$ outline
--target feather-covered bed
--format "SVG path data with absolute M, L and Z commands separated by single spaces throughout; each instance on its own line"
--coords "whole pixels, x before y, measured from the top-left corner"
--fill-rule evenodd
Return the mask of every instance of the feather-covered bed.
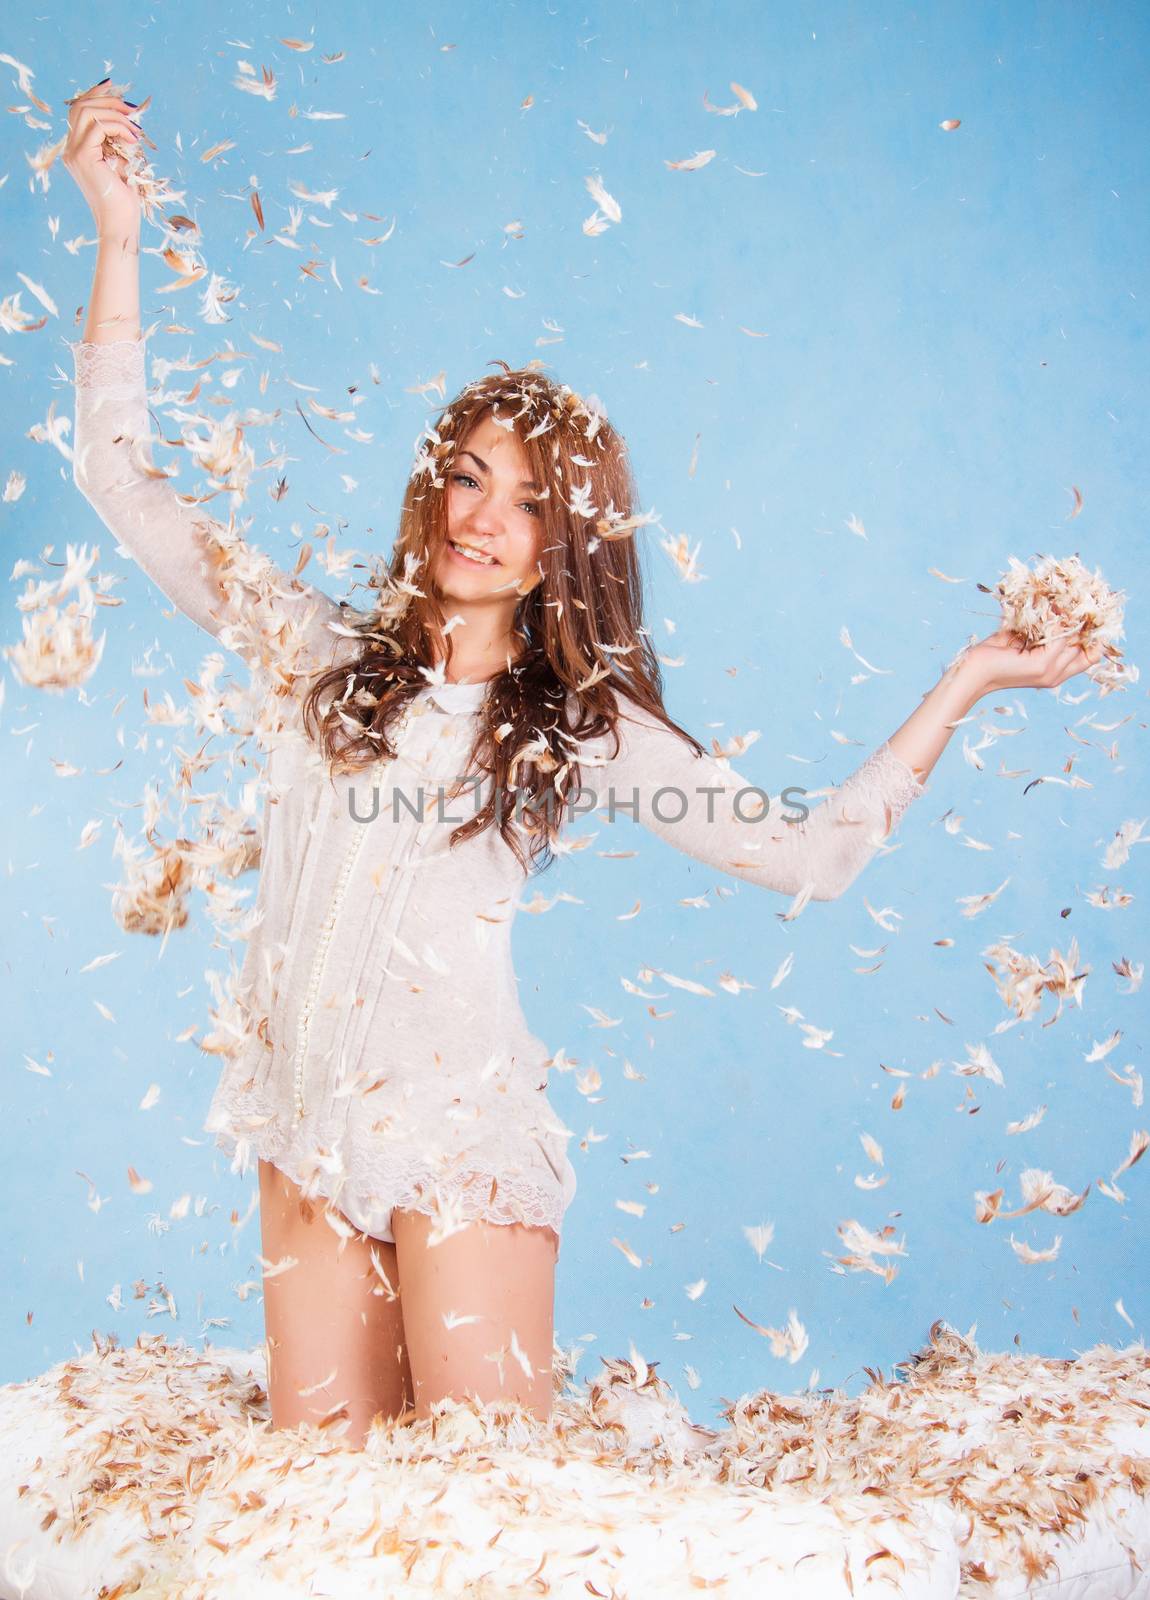
M 129 1349 L 97 1339 L 91 1352 L 0 1391 L 0 1591 L 7 1600 L 224 1600 L 295 1600 L 299 1596 L 577 1597 L 785 1596 L 787 1600 L 832 1600 L 859 1595 L 1124 1600 L 1150 1595 L 1150 1358 L 1144 1346 L 1090 1348 L 1072 1361 L 980 1352 L 971 1338 L 936 1322 L 927 1346 L 852 1398 L 839 1391 L 747 1394 L 727 1409 L 718 1430 L 695 1425 L 668 1386 L 636 1352 L 577 1383 L 568 1357 L 557 1351 L 555 1414 L 546 1426 L 516 1409 L 445 1403 L 431 1419 L 376 1427 L 362 1452 L 341 1443 L 339 1423 L 287 1433 L 269 1429 L 262 1350 L 197 1349 L 144 1335 Z

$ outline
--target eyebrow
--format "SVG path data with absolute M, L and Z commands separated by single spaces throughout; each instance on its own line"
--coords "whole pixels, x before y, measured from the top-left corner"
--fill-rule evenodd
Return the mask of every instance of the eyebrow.
M 471 449 L 460 450 L 459 455 L 469 455 L 483 472 L 490 472 L 490 467 Z M 533 480 L 520 480 L 519 488 L 526 488 L 537 494 L 541 492 L 538 485 Z

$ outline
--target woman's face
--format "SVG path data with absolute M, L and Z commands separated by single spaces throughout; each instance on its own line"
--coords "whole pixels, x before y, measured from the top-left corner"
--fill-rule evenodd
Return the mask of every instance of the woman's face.
M 443 597 L 474 602 L 489 597 L 508 603 L 513 611 L 519 597 L 542 578 L 538 568 L 542 545 L 542 507 L 537 496 L 543 485 L 533 484 L 527 453 L 516 434 L 500 426 L 488 415 L 472 428 L 457 447 L 446 482 L 448 539 L 437 560 L 433 576 Z M 452 547 L 459 544 L 487 559 L 476 560 Z

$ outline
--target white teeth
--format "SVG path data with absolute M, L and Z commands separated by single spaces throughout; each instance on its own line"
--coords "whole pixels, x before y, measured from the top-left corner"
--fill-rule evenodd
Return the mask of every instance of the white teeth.
M 496 564 L 493 558 L 477 554 L 466 547 L 460 545 L 454 541 L 449 541 L 454 549 L 468 559 L 474 561 L 478 564 L 486 564 L 491 565 Z

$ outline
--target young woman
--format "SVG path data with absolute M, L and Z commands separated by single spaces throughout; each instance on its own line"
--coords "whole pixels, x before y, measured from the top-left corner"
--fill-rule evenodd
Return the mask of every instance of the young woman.
M 1056 686 L 1095 660 L 1069 642 L 1024 654 L 1001 633 L 963 651 L 894 735 L 803 820 L 784 817 L 666 715 L 657 660 L 643 625 L 634 492 L 624 444 L 599 407 L 530 369 L 497 373 L 467 386 L 421 438 L 377 607 L 358 614 L 274 569 L 175 490 L 151 462 L 138 282 L 140 209 L 119 149 L 138 136 L 129 104 L 98 86 L 72 101 L 64 162 L 93 210 L 99 245 L 84 340 L 76 344 L 75 482 L 109 529 L 176 605 L 263 675 L 283 706 L 279 735 L 270 741 L 258 906 L 237 995 L 245 1021 L 240 1045 L 223 1070 L 205 1125 L 241 1172 L 258 1157 L 272 1424 L 337 1423 L 360 1445 L 373 1417 L 427 1412 L 443 1396 L 517 1399 L 545 1420 L 552 1404 L 553 1285 L 562 1216 L 576 1188 L 564 1129 L 546 1099 L 548 1050 L 525 1026 L 510 959 L 511 924 L 526 877 L 551 859 L 565 823 L 586 804 L 629 814 L 689 856 L 803 903 L 841 895 L 887 838 L 933 768 L 955 725 L 989 691 Z

